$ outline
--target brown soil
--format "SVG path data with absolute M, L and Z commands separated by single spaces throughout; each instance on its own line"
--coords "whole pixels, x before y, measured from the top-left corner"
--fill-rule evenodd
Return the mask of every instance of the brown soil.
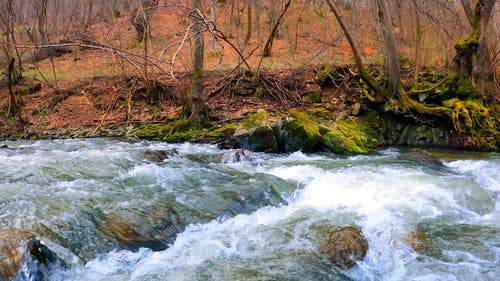
M 105 77 L 84 79 L 78 82 L 64 81 L 57 82 L 57 88 L 42 84 L 38 91 L 31 93 L 27 90 L 42 83 L 35 80 L 26 78 L 15 88 L 22 93 L 23 105 L 22 117 L 25 124 L 13 126 L 14 121 L 0 118 L 0 135 L 5 138 L 10 137 L 21 138 L 60 137 L 68 136 L 68 132 L 78 131 L 86 136 L 123 135 L 127 126 L 149 123 L 157 123 L 175 119 L 183 104 L 190 85 L 190 73 L 182 73 L 177 80 L 164 76 L 158 77 L 157 81 L 159 92 L 146 94 L 143 83 L 133 77 Z M 339 114 L 354 101 L 336 87 L 322 87 L 320 96 L 324 102 L 316 104 L 308 101 L 307 95 L 320 88 L 311 82 L 317 74 L 317 66 L 302 69 L 271 71 L 264 71 L 261 76 L 277 88 L 286 89 L 287 95 L 300 99 L 300 103 L 289 99 L 283 100 L 267 91 L 259 96 L 250 89 L 245 90 L 245 76 L 236 74 L 211 71 L 205 73 L 205 102 L 210 110 L 210 119 L 216 123 L 238 120 L 250 113 L 263 109 L 279 114 L 286 112 L 291 108 L 316 106 L 332 109 Z M 7 101 L 8 95 L 7 89 L 3 88 L 0 91 L 0 100 Z M 127 110 L 131 93 L 132 98 L 130 104 L 131 111 L 127 121 Z

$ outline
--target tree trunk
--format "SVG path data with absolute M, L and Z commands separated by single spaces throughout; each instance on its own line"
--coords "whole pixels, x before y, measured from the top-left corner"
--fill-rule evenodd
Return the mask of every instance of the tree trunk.
M 214 32 L 214 30 L 216 26 L 216 6 L 217 0 L 210 0 L 210 22 L 211 22 L 210 26 L 211 32 Z M 212 33 L 211 39 L 210 44 L 211 42 L 211 51 L 214 53 L 216 53 L 216 36 Z
M 363 65 L 361 54 L 358 47 L 353 38 L 349 29 L 345 23 L 336 4 L 331 0 L 325 0 L 329 7 L 332 12 L 339 23 L 344 34 L 350 45 L 351 49 L 353 52 L 354 60 L 360 76 L 376 93 L 378 96 L 374 98 L 369 96 L 366 96 L 373 101 L 382 101 L 384 97 L 383 93 L 383 89 L 377 84 L 375 80 L 366 70 Z
M 491 53 L 490 55 L 487 39 L 487 31 L 492 12 L 495 4 L 495 0 L 487 0 L 475 2 L 474 11 L 471 7 L 470 1 L 466 0 L 461 0 L 461 3 L 468 20 L 473 29 L 469 38 L 459 41 L 455 46 L 456 51 L 455 62 L 455 68 L 460 74 L 461 78 L 470 79 L 477 88 L 483 92 L 486 84 L 494 79 L 494 70 L 491 66 Z
M 40 43 L 41 45 L 45 45 L 48 44 L 48 38 L 46 30 L 47 24 L 47 4 L 48 6 L 47 0 L 36 1 L 37 6 L 36 4 L 37 24 L 37 28 L 40 35 L 40 42 L 35 42 L 35 44 Z
M 188 104 L 190 111 L 189 121 L 192 126 L 197 127 L 201 127 L 203 122 L 203 95 L 202 97 L 204 79 L 203 75 L 204 45 L 203 26 L 202 19 L 200 15 L 201 11 L 201 0 L 193 0 L 193 30 L 195 34 L 195 39 L 194 56 L 193 67 L 192 82 L 190 92 L 188 95 Z
M 401 89 L 401 77 L 399 63 L 399 52 L 394 34 L 392 21 L 388 6 L 386 0 L 376 0 L 379 8 L 379 16 L 381 20 L 382 25 L 382 29 L 384 37 L 384 41 L 385 49 L 388 61 L 389 84 L 391 92 L 393 97 L 399 97 Z
M 7 80 L 9 96 L 9 103 L 7 112 L 7 116 L 13 118 L 18 116 L 20 121 L 21 119 L 21 99 L 18 95 L 13 89 L 14 79 L 13 80 L 15 69 L 15 60 L 13 57 L 9 63 L 7 72 Z
M 261 22 L 260 17 L 262 10 L 262 5 L 261 1 L 257 0 L 253 2 L 255 3 L 255 27 L 257 34 L 258 45 L 261 45 L 262 43 L 262 26 Z
M 278 31 L 278 28 L 282 19 L 287 11 L 291 4 L 291 0 L 287 0 L 287 1 L 283 10 L 279 17 L 277 19 L 273 27 L 266 43 L 263 50 L 262 56 L 265 57 L 269 57 L 271 56 L 271 52 L 274 39 Z
M 472 26 L 473 22 L 473 13 L 470 4 L 470 0 L 460 0 L 461 3 L 468 21 Z
M 247 4 L 247 31 L 246 36 L 244 42 L 245 45 L 248 45 L 250 41 L 252 32 L 252 2 L 254 1 L 249 1 Z
M 456 53 L 455 58 L 455 70 L 458 72 L 460 79 L 466 79 L 472 81 L 472 75 L 474 60 L 476 59 L 477 53 L 479 46 L 479 40 L 482 32 L 482 28 L 484 13 L 483 8 L 486 0 L 478 0 L 475 5 L 472 16 L 472 31 L 468 37 L 459 41 L 455 44 L 455 49 Z
M 88 0 L 87 3 L 87 12 L 85 17 L 85 21 L 84 28 L 86 31 L 92 25 L 93 21 L 93 7 L 94 9 L 93 3 L 94 5 L 93 0 Z
M 479 42 L 478 58 L 477 61 L 475 73 L 477 74 L 473 82 L 477 85 L 479 89 L 484 90 L 486 83 L 494 79 L 494 69 L 491 65 L 491 56 L 490 51 L 488 46 L 487 35 L 487 31 L 489 26 L 489 22 L 492 14 L 493 9 L 495 5 L 495 0 L 491 1 L 485 1 L 485 5 L 483 11 L 481 22 L 482 30 Z
M 412 0 L 413 4 L 415 13 L 415 43 L 414 64 L 414 83 L 418 82 L 420 58 L 420 53 L 422 38 L 423 33 L 420 18 L 419 5 L 417 4 L 417 0 Z

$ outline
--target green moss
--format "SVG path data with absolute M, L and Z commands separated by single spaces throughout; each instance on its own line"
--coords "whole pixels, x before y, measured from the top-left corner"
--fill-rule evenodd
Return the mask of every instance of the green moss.
M 126 137 L 136 137 L 141 139 L 154 140 L 162 140 L 162 136 L 172 128 L 172 124 L 168 123 L 166 124 L 155 124 L 143 125 L 136 129 L 126 134 Z
M 406 57 L 401 57 L 399 60 L 400 68 L 406 71 L 407 71 L 411 68 L 411 64 L 412 65 L 410 60 Z
M 313 152 L 317 151 L 317 145 L 321 137 L 318 123 L 314 121 L 305 113 L 294 110 L 290 110 L 289 114 L 284 118 L 277 122 L 275 126 L 276 138 L 277 138 L 279 151 L 284 152 L 292 152 L 300 150 L 304 152 Z
M 443 89 L 443 93 L 442 98 L 447 99 L 456 97 L 465 98 L 477 98 L 478 94 L 471 81 L 467 79 L 461 78 L 459 74 L 455 72 L 444 84 Z
M 326 85 L 330 83 L 333 79 L 333 78 L 336 74 L 336 67 L 332 65 L 328 66 L 327 66 L 321 71 L 317 74 L 314 80 L 314 83 L 320 85 Z
M 216 142 L 223 139 L 224 139 L 229 136 L 233 135 L 238 125 L 235 123 L 230 123 L 232 124 L 227 124 L 222 126 L 218 125 L 212 127 L 207 130 L 209 131 L 203 132 L 204 137 L 202 138 L 207 141 Z
M 376 146 L 376 142 L 373 141 L 373 131 L 368 128 L 370 127 L 363 126 L 351 120 L 342 120 L 340 121 L 336 121 L 330 130 L 322 136 L 322 142 L 327 149 L 337 154 L 365 154 L 371 152 Z
M 314 121 L 305 113 L 291 110 L 288 117 L 292 119 L 288 127 L 292 134 L 302 138 L 304 142 L 304 147 L 303 151 L 308 152 L 313 151 L 320 138 L 319 128 L 318 124 Z
M 240 147 L 251 151 L 262 152 L 270 152 L 274 153 L 278 151 L 277 139 L 273 130 L 270 125 L 268 113 L 264 110 L 260 109 L 254 114 L 240 123 L 233 134 L 234 140 L 238 143 Z
M 269 126 L 269 120 L 268 122 L 269 117 L 267 112 L 264 110 L 259 110 L 254 114 L 248 118 L 241 122 L 242 129 L 249 130 L 257 126 Z
M 236 128 L 237 124 L 229 124 L 222 126 L 219 125 L 208 128 L 198 129 L 189 125 L 189 121 L 186 119 L 181 119 L 173 122 L 157 125 L 159 124 L 144 125 L 133 131 L 127 134 L 127 137 L 134 137 L 151 140 L 170 142 L 174 143 L 187 141 L 191 142 L 214 143 L 220 141 L 233 134 Z
M 321 120 L 330 120 L 333 116 L 333 112 L 330 110 L 326 109 L 322 107 L 317 107 L 315 108 L 311 108 L 307 110 L 307 114 L 313 118 L 318 118 Z
M 321 95 L 320 93 L 312 93 L 310 94 L 306 96 L 308 97 L 306 97 L 309 102 L 314 103 L 320 103 L 322 102 Z
M 497 142 L 499 131 L 498 133 L 497 126 L 498 120 L 490 114 L 490 110 L 477 100 L 472 99 L 465 101 L 457 101 L 453 110 L 452 118 L 456 131 L 465 133 L 473 138 L 475 148 L 479 150 L 493 151 L 498 150 L 499 145 Z
M 464 39 L 460 40 L 456 43 L 455 48 L 459 51 L 464 51 L 469 49 L 473 47 L 475 47 L 479 45 L 479 36 L 471 36 L 471 37 Z

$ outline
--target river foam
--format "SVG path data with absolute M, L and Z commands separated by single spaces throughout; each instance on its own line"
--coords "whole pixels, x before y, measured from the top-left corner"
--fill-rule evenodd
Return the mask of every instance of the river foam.
M 0 150 L 0 159 L 5 165 L 0 174 L 0 180 L 4 187 L 0 192 L 0 226 L 31 227 L 39 220 L 77 247 L 83 241 L 70 241 L 100 234 L 91 228 L 97 217 L 110 213 L 134 211 L 139 216 L 146 209 L 156 210 L 158 205 L 172 204 L 176 210 L 191 210 L 190 221 L 166 250 L 155 252 L 145 248 L 133 251 L 100 245 L 103 237 L 96 236 L 85 241 L 97 245 L 83 254 L 60 245 L 61 241 L 49 236 L 44 238 L 60 256 L 72 258 L 67 269 L 54 268 L 50 280 L 494 280 L 499 276 L 500 260 L 500 196 L 500 157 L 496 154 L 477 155 L 473 158 L 447 159 L 439 165 L 408 157 L 403 150 L 392 148 L 370 155 L 343 157 L 332 155 L 311 155 L 298 152 L 287 155 L 251 153 L 248 161 L 238 162 L 234 159 L 235 150 L 220 150 L 210 145 L 170 144 L 143 141 L 131 143 L 101 139 L 45 142 L 7 143 L 13 150 Z M 361 229 L 370 245 L 367 257 L 351 270 L 341 271 L 329 264 L 319 251 L 321 229 L 352 224 Z M 410 247 L 407 241 L 416 232 L 425 233 L 428 248 L 418 252 Z M 143 157 L 144 151 L 172 151 L 167 159 L 153 163 Z M 89 230 L 77 236 L 79 224 Z

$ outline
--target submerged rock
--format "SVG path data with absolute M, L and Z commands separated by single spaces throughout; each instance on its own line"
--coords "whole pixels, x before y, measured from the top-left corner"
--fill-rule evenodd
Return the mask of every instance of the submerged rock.
M 164 150 L 148 150 L 144 151 L 143 155 L 145 159 L 151 162 L 163 162 L 164 160 L 169 158 L 170 156 L 178 154 L 179 153 L 175 150 L 170 151 Z
M 411 248 L 418 253 L 422 254 L 429 250 L 430 248 L 430 242 L 427 233 L 420 229 L 417 229 L 416 231 L 412 233 L 406 238 L 405 243 Z
M 270 125 L 268 113 L 263 110 L 259 110 L 257 113 L 240 123 L 240 124 L 236 129 L 233 136 L 242 148 L 256 152 L 269 152 L 274 153 L 278 152 L 278 144 L 273 130 Z
M 366 255 L 369 247 L 367 241 L 360 231 L 356 228 L 351 226 L 341 227 L 330 230 L 325 239 L 324 245 L 322 246 L 320 250 L 333 264 L 342 269 L 350 269 L 357 263 L 355 262 L 362 260 Z
M 442 161 L 431 154 L 431 153 L 423 149 L 415 148 L 413 148 L 402 154 L 402 158 L 407 158 L 411 160 L 417 161 L 428 164 L 435 167 L 436 168 L 443 166 Z
M 56 255 L 52 252 L 37 238 L 35 233 L 28 231 L 10 228 L 8 229 L 0 230 L 0 280 L 19 278 L 23 280 L 44 280 L 47 275 L 49 264 L 53 263 L 57 261 Z
M 146 247 L 155 250 L 162 250 L 167 249 L 169 244 L 173 242 L 178 232 L 182 231 L 183 227 L 176 211 L 167 207 L 156 207 L 151 210 L 146 209 L 142 212 L 150 212 L 147 214 L 130 212 L 118 214 L 110 214 L 105 217 L 103 227 L 103 232 L 126 248 L 132 250 L 136 250 L 142 247 Z M 146 217 L 149 219 L 144 219 Z

